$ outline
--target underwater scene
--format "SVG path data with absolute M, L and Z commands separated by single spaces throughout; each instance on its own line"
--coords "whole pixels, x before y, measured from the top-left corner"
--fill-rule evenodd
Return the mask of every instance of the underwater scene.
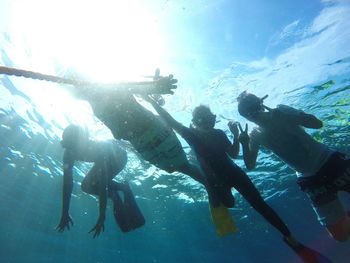
M 247 169 L 241 138 L 238 157 L 232 161 L 246 173 L 266 203 L 279 215 L 296 240 L 323 255 L 310 259 L 300 256 L 300 250 L 287 244 L 282 234 L 265 219 L 235 188 L 230 189 L 236 204 L 222 208 L 225 220 L 216 218 L 205 187 L 193 178 L 189 167 L 206 174 L 206 166 L 183 131 L 197 130 L 193 110 L 200 105 L 207 105 L 213 113 L 215 128 L 222 130 L 231 143 L 236 138 L 229 123 L 239 122 L 242 129 L 236 126 L 241 135 L 258 127 L 259 123 L 238 112 L 239 96 L 245 91 L 259 97 L 259 112 L 268 113 L 282 104 L 307 113 L 302 116 L 314 116 L 323 122 L 323 127 L 303 127 L 318 145 L 326 145 L 330 149 L 350 157 L 350 0 L 214 0 L 128 0 L 73 1 L 63 0 L 0 0 L 0 263 L 39 263 L 43 262 L 88 263 L 177 263 L 181 262 L 292 263 L 350 262 L 350 241 L 335 239 L 319 221 L 307 193 L 299 189 L 297 171 L 268 147 L 260 147 L 254 169 Z M 72 166 L 62 136 L 67 126 L 79 124 L 92 141 L 103 142 L 115 140 L 118 148 L 127 153 L 127 160 L 114 175 L 114 180 L 97 189 L 101 194 L 91 194 L 87 188 L 101 185 L 101 180 L 86 187 L 84 179 L 105 152 L 84 151 L 89 157 L 76 158 Z M 168 135 L 174 146 L 181 145 L 180 160 L 158 153 L 159 162 L 149 157 L 156 149 L 169 146 L 161 143 Z M 131 204 L 118 206 L 111 193 L 112 185 L 128 182 Z M 345 212 L 350 210 L 350 195 L 344 191 L 338 193 Z M 165 109 L 177 122 L 172 126 L 157 108 Z M 152 143 L 145 142 L 159 128 L 167 134 L 153 139 Z M 63 216 L 67 199 L 67 190 L 70 197 L 69 215 Z M 299 144 L 297 140 L 289 140 L 281 151 Z M 205 158 L 214 158 L 216 154 L 204 147 Z M 350 220 L 340 234 L 350 235 Z M 68 173 L 72 174 L 72 194 L 67 183 Z M 219 147 L 221 142 L 207 138 L 208 143 Z M 105 204 L 105 219 L 100 222 L 101 210 Z M 186 161 L 186 169 L 175 162 Z M 121 201 L 128 202 L 125 193 Z M 118 217 L 125 213 L 126 219 Z

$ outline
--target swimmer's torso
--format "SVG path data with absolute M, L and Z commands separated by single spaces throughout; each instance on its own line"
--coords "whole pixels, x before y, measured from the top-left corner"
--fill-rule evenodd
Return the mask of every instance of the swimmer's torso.
M 103 95 L 97 96 L 89 100 L 95 115 L 111 130 L 115 138 L 129 140 L 142 134 L 147 129 L 148 129 L 154 120 L 154 116 L 151 112 L 147 110 L 137 102 L 133 95 L 126 93 L 121 93 L 112 97 Z
M 64 162 L 70 162 L 79 161 L 95 163 L 104 162 L 122 163 L 126 162 L 127 156 L 126 151 L 119 146 L 116 141 L 95 141 L 89 140 L 86 144 L 82 146 L 75 149 L 66 149 L 64 156 Z

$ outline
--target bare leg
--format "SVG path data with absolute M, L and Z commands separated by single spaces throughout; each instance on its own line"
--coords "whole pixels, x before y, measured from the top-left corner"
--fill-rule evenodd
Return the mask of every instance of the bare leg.
M 87 174 L 85 178 L 83 180 L 81 184 L 81 188 L 83 192 L 94 195 L 98 195 L 99 193 L 99 177 L 102 176 L 102 170 L 100 166 L 95 164 Z
M 232 179 L 232 184 L 235 189 L 244 197 L 255 210 L 259 213 L 273 226 L 286 237 L 290 237 L 291 233 L 286 225 L 276 212 L 266 203 L 248 176 L 244 171 L 239 168 L 237 168 L 234 172 Z
M 101 181 L 101 177 L 103 176 L 107 176 L 108 180 L 108 197 L 113 199 L 118 191 L 120 191 L 124 192 L 124 184 L 118 183 L 112 180 L 116 175 L 117 174 L 113 172 L 106 169 L 102 169 L 101 165 L 99 164 L 95 164 L 85 177 L 81 184 L 81 187 L 84 192 L 93 195 L 99 195 L 99 185 Z M 103 175 L 104 170 L 107 174 L 108 175 Z

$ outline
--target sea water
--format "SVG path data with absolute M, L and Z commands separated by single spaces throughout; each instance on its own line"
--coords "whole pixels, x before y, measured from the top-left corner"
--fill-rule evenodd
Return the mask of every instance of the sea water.
M 92 165 L 80 163 L 74 167 L 74 187 L 70 210 L 74 223 L 70 230 L 59 234 L 55 229 L 60 220 L 62 192 L 62 148 L 60 144 L 62 131 L 69 123 L 78 123 L 90 129 L 90 136 L 97 139 L 112 139 L 108 129 L 94 117 L 88 104 L 72 97 L 66 86 L 40 81 L 4 75 L 0 75 L 0 263 L 33 262 L 101 262 L 151 262 L 193 262 L 292 263 L 301 261 L 282 241 L 280 234 L 273 228 L 234 190 L 237 204 L 230 212 L 235 219 L 239 232 L 222 238 L 217 236 L 210 216 L 206 192 L 196 182 L 179 173 L 169 174 L 140 159 L 132 150 L 128 149 L 129 162 L 118 178 L 128 180 L 146 220 L 145 226 L 129 233 L 122 233 L 114 221 L 111 203 L 107 206 L 105 231 L 95 240 L 88 232 L 95 224 L 98 216 L 98 199 L 80 191 L 80 181 Z M 265 3 L 258 1 L 218 1 L 214 3 L 203 1 L 186 2 L 158 1 L 154 23 L 168 23 L 169 31 L 165 36 L 170 52 L 164 55 L 164 74 L 173 73 L 179 81 L 175 94 L 165 96 L 165 107 L 173 116 L 186 125 L 190 123 L 192 109 L 201 103 L 207 104 L 217 116 L 217 126 L 231 136 L 226 124 L 230 120 L 240 121 L 243 126 L 247 121 L 238 115 L 236 98 L 244 89 L 263 97 L 267 93 L 266 105 L 273 107 L 282 103 L 315 115 L 325 123 L 321 130 L 307 130 L 315 139 L 349 155 L 350 145 L 350 9 L 348 1 L 311 1 L 307 5 L 296 0 L 295 7 L 285 1 Z M 337 242 L 330 238 L 325 229 L 319 224 L 306 196 L 297 186 L 295 172 L 268 151 L 262 149 L 256 169 L 247 173 L 265 199 L 281 216 L 298 239 L 326 255 L 336 263 L 350 263 L 350 244 Z M 37 71 L 61 76 L 65 65 L 56 65 L 54 60 L 40 58 L 39 51 L 9 29 L 0 36 L 0 65 Z M 279 12 L 290 18 L 288 23 L 279 15 L 280 29 L 274 28 L 270 22 Z M 152 74 L 155 65 L 152 60 L 144 74 Z M 188 146 L 181 140 L 189 159 L 193 158 Z M 245 169 L 241 152 L 236 164 Z M 341 197 L 350 208 L 350 198 L 343 193 Z M 263 48 L 254 44 L 254 39 L 265 44 Z M 249 27 L 260 27 L 260 35 Z M 90 50 L 89 56 L 101 50 Z M 257 35 L 246 36 L 251 31 Z M 236 32 L 241 26 L 241 35 Z M 204 28 L 199 27 L 202 20 Z M 248 123 L 250 129 L 255 125 Z

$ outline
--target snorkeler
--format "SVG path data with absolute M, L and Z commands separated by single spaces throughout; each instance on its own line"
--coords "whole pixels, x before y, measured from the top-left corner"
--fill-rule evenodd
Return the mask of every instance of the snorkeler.
M 157 103 L 149 97 L 144 98 L 150 103 L 164 120 L 177 132 L 184 138 L 194 151 L 202 169 L 209 183 L 209 188 L 213 189 L 216 200 L 208 200 L 216 205 L 215 202 L 221 202 L 228 207 L 233 207 L 231 196 L 231 187 L 235 188 L 249 203 L 255 210 L 259 213 L 273 226 L 281 233 L 288 244 L 293 244 L 293 248 L 304 261 L 308 263 L 318 263 L 317 256 L 323 257 L 316 252 L 304 246 L 295 239 L 286 225 L 278 215 L 264 200 L 246 173 L 231 160 L 231 158 L 237 158 L 239 150 L 239 144 L 238 139 L 239 131 L 236 123 L 229 123 L 229 130 L 234 134 L 233 145 L 229 140 L 226 135 L 222 130 L 214 128 L 216 120 L 216 116 L 211 112 L 209 108 L 203 105 L 197 107 L 193 110 L 191 127 L 188 128 L 178 122 L 165 110 Z M 320 261 L 323 262 L 331 262 L 329 261 Z
M 93 166 L 81 183 L 82 190 L 86 193 L 98 196 L 99 200 L 99 216 L 96 225 L 91 229 L 89 233 L 93 233 L 94 238 L 100 235 L 104 228 L 105 214 L 108 196 L 113 202 L 113 210 L 114 216 L 119 226 L 123 232 L 127 232 L 144 225 L 145 220 L 137 205 L 132 192 L 127 182 L 123 183 L 118 183 L 112 179 L 123 170 L 127 162 L 127 155 L 126 151 L 119 147 L 116 141 L 94 141 L 89 139 L 88 132 L 79 126 L 75 125 L 69 125 L 64 131 L 62 137 L 61 145 L 65 149 L 63 157 L 63 200 L 61 220 L 56 229 L 60 232 L 70 228 L 73 224 L 73 220 L 69 214 L 70 201 L 73 187 L 73 167 L 75 161 L 92 162 Z M 123 194 L 121 197 L 119 191 Z
M 160 94 L 173 94 L 172 89 L 176 88 L 177 80 L 171 75 L 167 77 L 156 76 L 156 80 L 153 85 L 144 86 L 132 85 L 124 86 L 123 84 L 111 87 L 100 86 L 90 87 L 76 87 L 73 91 L 78 97 L 89 102 L 96 117 L 104 123 L 111 131 L 116 140 L 122 139 L 128 141 L 143 159 L 161 169 L 171 173 L 176 171 L 188 175 L 205 186 L 207 185 L 205 178 L 197 167 L 189 163 L 185 153 L 180 142 L 171 128 L 166 125 L 163 120 L 142 106 L 135 98 L 133 94 L 145 95 Z
M 279 157 L 291 167 L 298 172 L 298 183 L 300 187 L 308 196 L 321 224 L 326 227 L 331 236 L 338 241 L 345 241 L 349 239 L 350 233 L 350 219 L 338 196 L 338 191 L 345 191 L 350 193 L 350 160 L 346 158 L 344 154 L 332 150 L 328 147 L 312 138 L 303 128 L 320 129 L 323 125 L 322 121 L 312 115 L 285 105 L 279 105 L 276 109 L 272 109 L 264 105 L 263 101 L 267 96 L 260 98 L 244 91 L 238 98 L 238 111 L 244 117 L 258 125 L 258 127 L 253 129 L 249 136 L 247 132 L 247 125 L 245 130 L 241 135 L 240 140 L 243 147 L 244 160 L 248 169 L 252 169 L 256 166 L 256 161 L 260 145 L 269 149 Z

